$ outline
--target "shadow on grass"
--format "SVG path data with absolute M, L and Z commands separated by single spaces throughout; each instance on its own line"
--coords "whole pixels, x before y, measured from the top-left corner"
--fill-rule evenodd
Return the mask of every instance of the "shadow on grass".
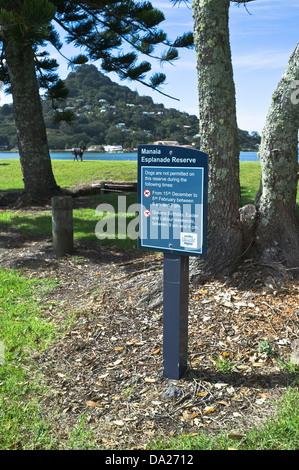
M 20 215 L 10 212 L 5 213 L 0 222 L 0 230 L 7 230 L 12 232 L 16 232 L 20 233 L 24 235 L 51 235 L 52 231 L 52 226 L 51 215 L 47 214 L 37 215 L 30 214 L 26 215 Z
M 16 213 L 6 212 L 2 216 L 0 223 L 0 231 L 8 233 L 0 236 L 0 246 L 12 249 L 20 246 L 28 240 L 28 237 L 48 237 L 52 236 L 52 217 L 51 213 L 35 214 L 32 213 L 24 215 L 20 215 Z M 83 215 L 81 217 L 74 214 L 73 221 L 74 240 L 90 242 L 96 243 L 99 248 L 102 245 L 113 245 L 122 250 L 134 250 L 137 246 L 137 240 L 131 240 L 128 236 L 122 237 L 118 234 L 118 229 L 119 219 L 116 213 L 113 225 L 115 228 L 115 233 L 111 233 L 107 232 L 106 238 L 102 239 L 97 239 L 95 231 L 97 222 L 101 219 L 99 216 L 94 215 L 94 211 L 88 211 L 84 218 L 84 210 L 79 213 Z M 135 216 L 125 217 L 126 229 Z
M 257 192 L 255 191 L 248 190 L 248 188 L 243 186 L 241 186 L 241 206 L 244 206 L 248 204 L 254 204 Z M 298 192 L 296 208 L 296 210 L 299 217 L 299 194 Z
M 254 204 L 256 193 L 255 191 L 248 190 L 248 188 L 243 186 L 241 186 L 241 206 L 244 206 L 248 204 Z
M 224 373 L 218 370 L 206 369 L 208 370 L 194 369 L 189 369 L 181 380 L 191 382 L 194 380 L 201 379 L 212 384 L 216 384 L 220 382 L 226 383 L 232 386 L 239 386 L 246 383 L 246 387 L 262 387 L 265 389 L 272 389 L 278 386 L 288 386 L 296 388 L 298 385 L 298 373 L 282 370 L 275 372 L 264 373 L 266 372 L 257 373 L 253 372 L 246 374 L 239 372 L 232 371 L 227 373 Z

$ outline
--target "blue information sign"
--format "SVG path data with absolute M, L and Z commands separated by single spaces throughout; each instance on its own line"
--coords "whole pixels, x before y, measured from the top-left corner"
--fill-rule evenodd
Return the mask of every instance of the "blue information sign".
M 159 145 L 139 145 L 138 150 L 138 201 L 140 205 L 139 224 L 139 248 L 184 255 L 203 257 L 206 255 L 207 203 L 208 169 L 208 155 L 198 150 L 179 146 Z

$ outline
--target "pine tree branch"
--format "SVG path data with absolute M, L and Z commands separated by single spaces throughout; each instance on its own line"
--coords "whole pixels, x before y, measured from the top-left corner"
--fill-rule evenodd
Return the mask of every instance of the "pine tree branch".
M 87 42 L 80 37 L 79 37 L 75 34 L 69 28 L 65 26 L 65 24 L 56 17 L 53 19 L 75 40 L 81 45 L 87 48 L 87 50 L 91 51 L 92 52 L 93 50 Z M 133 80 L 140 83 L 143 85 L 156 91 L 160 94 L 174 100 L 179 101 L 181 101 L 179 99 L 172 96 L 163 92 L 157 88 L 150 84 L 145 82 L 140 79 L 136 78 Z M 128 78 L 130 77 L 126 77 L 127 70 L 120 67 L 113 67 L 113 65 L 110 71 L 116 72 L 119 75 L 123 75 L 123 78 Z M 102 55 L 104 56 L 97 58 L 103 60 L 107 59 L 107 55 L 106 53 Z M 97 49 L 96 49 L 94 49 L 94 51 L 98 56 L 99 52 Z M 71 64 L 71 60 L 69 60 L 70 65 Z
M 126 42 L 132 47 L 139 51 L 139 52 L 143 53 L 136 45 L 134 42 L 143 41 L 138 38 L 138 37 L 131 34 L 133 41 L 128 38 L 124 35 L 118 32 L 116 33 Z M 110 27 L 110 25 L 109 25 L 101 19 L 97 17 L 94 13 L 91 12 L 80 3 L 79 2 L 80 7 L 91 16 L 96 21 L 101 22 L 106 28 Z M 144 54 L 153 59 L 156 60 L 160 60 L 160 57 L 147 53 Z M 129 26 L 128 22 L 126 26 Z

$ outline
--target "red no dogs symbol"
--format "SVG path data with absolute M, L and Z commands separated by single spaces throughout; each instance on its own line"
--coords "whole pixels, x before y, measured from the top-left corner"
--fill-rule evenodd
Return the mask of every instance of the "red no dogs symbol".
M 146 209 L 144 211 L 144 216 L 146 217 L 150 217 L 150 210 Z
M 151 196 L 151 191 L 149 189 L 145 189 L 143 194 L 145 194 L 143 195 L 147 198 Z

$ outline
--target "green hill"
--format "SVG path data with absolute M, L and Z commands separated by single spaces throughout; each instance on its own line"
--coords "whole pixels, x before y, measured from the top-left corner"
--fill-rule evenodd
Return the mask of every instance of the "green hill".
M 82 65 L 68 75 L 66 79 L 66 86 L 69 91 L 68 98 L 60 104 L 60 109 L 72 111 L 75 119 L 72 125 L 62 122 L 54 124 L 53 119 L 53 112 L 47 101 L 43 99 L 43 109 L 48 135 L 49 146 L 51 150 L 62 150 L 81 145 L 97 150 L 106 145 L 122 145 L 123 149 L 135 149 L 139 143 L 150 143 L 160 140 L 169 140 L 176 141 L 181 144 L 199 146 L 198 129 L 198 117 L 172 108 L 168 109 L 162 104 L 155 104 L 150 96 L 141 96 L 127 87 L 119 85 L 103 74 L 93 65 Z M 16 132 L 13 120 L 12 105 L 5 105 L 0 108 L 1 127 L 0 132 L 0 150 L 7 146 L 11 148 L 17 146 Z M 241 149 L 247 148 L 254 149 L 259 142 L 260 138 L 258 134 L 254 136 L 245 131 L 239 131 Z

